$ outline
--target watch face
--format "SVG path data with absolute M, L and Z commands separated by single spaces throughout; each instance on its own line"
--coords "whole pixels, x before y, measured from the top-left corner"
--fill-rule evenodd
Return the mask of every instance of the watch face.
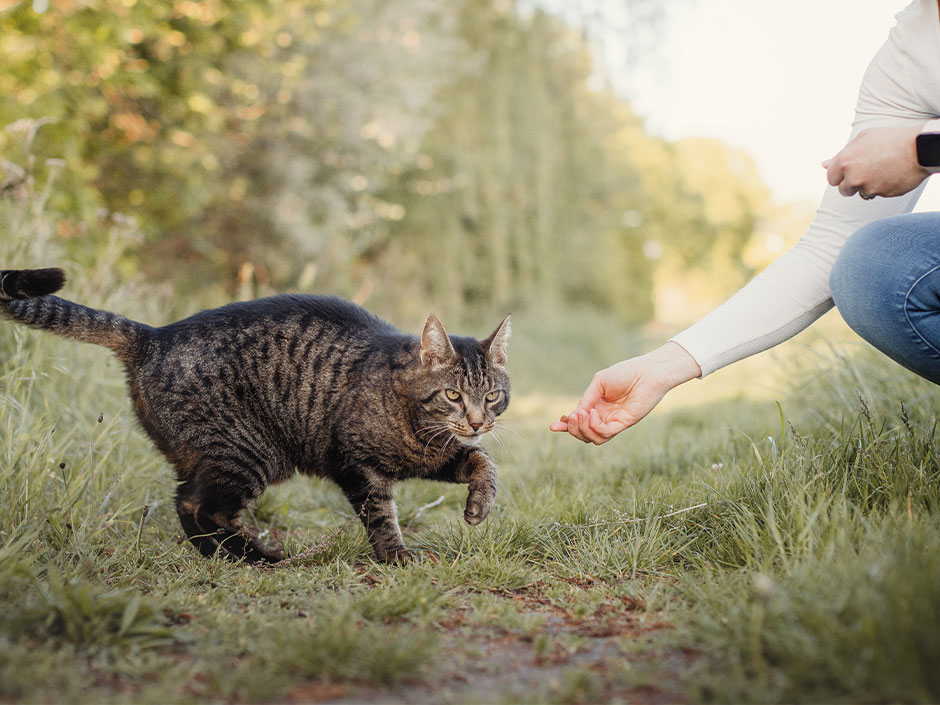
M 940 167 L 940 133 L 922 133 L 916 137 L 917 158 L 920 165 L 926 168 L 933 168 Z

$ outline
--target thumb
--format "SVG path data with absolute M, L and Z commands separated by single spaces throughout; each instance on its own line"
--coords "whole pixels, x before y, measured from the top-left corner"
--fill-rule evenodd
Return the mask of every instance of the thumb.
M 599 375 L 596 374 L 582 396 L 575 410 L 591 410 L 595 405 L 603 396 L 604 390 L 604 386 Z

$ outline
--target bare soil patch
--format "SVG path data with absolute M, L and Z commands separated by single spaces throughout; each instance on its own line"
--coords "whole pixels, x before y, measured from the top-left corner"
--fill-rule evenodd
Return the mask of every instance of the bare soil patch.
M 440 625 L 443 632 L 438 660 L 429 664 L 422 678 L 383 691 L 367 684 L 308 682 L 299 683 L 283 700 L 290 703 L 310 702 L 349 705 L 356 703 L 375 703 L 379 705 L 461 703 L 544 702 L 620 702 L 650 705 L 687 702 L 685 675 L 701 655 L 694 647 L 672 644 L 673 627 L 668 621 L 651 618 L 641 601 L 626 596 L 602 602 L 587 614 L 577 614 L 531 591 L 500 593 L 500 597 L 518 605 L 520 615 L 533 618 L 534 628 L 523 629 L 477 624 L 468 605 L 457 607 Z

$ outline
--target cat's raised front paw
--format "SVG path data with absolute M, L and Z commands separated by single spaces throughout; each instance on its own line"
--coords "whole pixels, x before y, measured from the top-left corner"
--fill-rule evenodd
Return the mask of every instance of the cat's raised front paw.
M 468 497 L 464 514 L 465 521 L 471 526 L 475 526 L 481 523 L 488 515 L 492 505 L 492 500 L 485 497 L 480 493 L 471 493 Z

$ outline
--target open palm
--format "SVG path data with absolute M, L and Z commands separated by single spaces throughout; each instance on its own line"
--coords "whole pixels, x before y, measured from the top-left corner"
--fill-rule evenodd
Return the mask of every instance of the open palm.
M 638 422 L 650 412 L 668 391 L 668 387 L 650 379 L 650 375 L 645 375 L 643 366 L 638 358 L 618 363 L 597 373 L 588 387 L 575 410 L 552 425 L 552 430 L 565 431 L 584 441 L 599 444 L 606 442 L 622 431 Z
M 696 362 L 683 350 L 672 342 L 649 354 L 617 363 L 597 373 L 584 393 L 575 410 L 551 424 L 551 431 L 566 432 L 583 441 L 600 445 L 641 420 L 656 406 L 668 391 L 678 384 L 698 376 L 701 372 Z

